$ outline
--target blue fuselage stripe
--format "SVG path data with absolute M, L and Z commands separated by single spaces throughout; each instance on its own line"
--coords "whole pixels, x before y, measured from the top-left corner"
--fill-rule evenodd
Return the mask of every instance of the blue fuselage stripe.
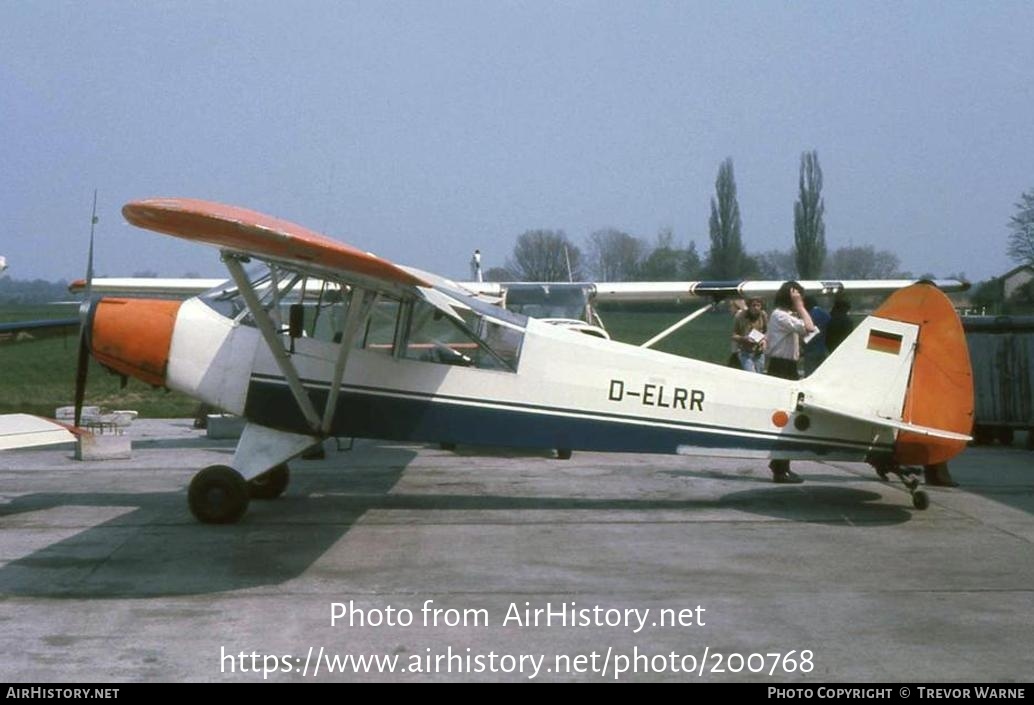
M 683 422 L 659 422 L 654 419 L 608 413 L 561 409 L 520 403 L 483 400 L 399 390 L 343 385 L 338 399 L 331 435 L 399 440 L 619 452 L 675 453 L 682 446 L 753 451 L 790 450 L 823 455 L 835 450 L 864 452 L 871 446 L 855 441 L 796 436 L 793 440 L 774 434 L 744 433 L 735 429 L 724 429 Z M 244 412 L 248 419 L 260 424 L 289 431 L 308 433 L 305 421 L 283 379 L 264 375 L 253 375 Z M 329 392 L 327 383 L 307 380 L 303 381 L 316 409 L 323 409 Z

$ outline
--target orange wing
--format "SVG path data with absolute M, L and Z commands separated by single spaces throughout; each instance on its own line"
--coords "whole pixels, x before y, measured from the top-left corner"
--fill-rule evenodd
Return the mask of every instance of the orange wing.
M 387 261 L 309 230 L 296 224 L 242 208 L 197 199 L 149 199 L 126 204 L 121 211 L 127 221 L 139 227 L 213 245 L 242 254 L 268 258 L 301 268 L 354 274 L 400 285 L 429 286 L 424 280 Z

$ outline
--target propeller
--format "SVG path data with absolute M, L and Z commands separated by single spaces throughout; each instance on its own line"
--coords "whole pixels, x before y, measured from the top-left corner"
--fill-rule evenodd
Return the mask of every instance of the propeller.
M 94 194 L 85 288 L 84 298 L 79 310 L 80 320 L 80 326 L 77 367 L 76 372 L 74 406 L 74 425 L 78 427 L 81 421 L 89 361 L 89 336 L 90 314 L 92 306 L 92 289 L 94 246 L 94 234 L 95 226 L 98 221 L 96 210 L 97 194 L 95 189 Z

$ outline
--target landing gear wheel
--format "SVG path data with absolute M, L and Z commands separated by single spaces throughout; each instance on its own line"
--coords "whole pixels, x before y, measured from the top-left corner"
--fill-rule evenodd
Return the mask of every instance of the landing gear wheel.
M 912 496 L 913 506 L 918 510 L 924 510 L 928 508 L 930 502 L 928 494 L 922 490 L 916 490 Z
M 564 460 L 569 460 L 572 456 L 572 449 L 556 449 L 557 459 Z
M 289 469 L 287 463 L 283 463 L 247 482 L 250 499 L 269 500 L 276 499 L 286 490 L 290 478 Z
M 194 476 L 188 490 L 188 504 L 191 512 L 201 523 L 220 524 L 236 523 L 246 512 L 249 502 L 248 484 L 238 472 L 230 467 L 222 465 L 213 465 L 203 469 Z
M 928 508 L 930 500 L 928 494 L 920 488 L 919 469 L 912 467 L 905 467 L 895 462 L 874 462 L 872 465 L 881 479 L 886 480 L 892 474 L 899 478 L 911 497 L 914 507 L 919 510 L 924 510 Z

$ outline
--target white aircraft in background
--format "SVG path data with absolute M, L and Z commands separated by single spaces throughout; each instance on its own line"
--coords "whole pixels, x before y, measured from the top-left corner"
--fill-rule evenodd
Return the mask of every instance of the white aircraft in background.
M 917 283 L 895 293 L 851 334 L 811 377 L 798 381 L 777 379 L 579 333 L 494 306 L 450 281 L 391 263 L 288 222 L 237 207 L 191 199 L 154 199 L 126 204 L 122 213 L 133 225 L 218 247 L 232 281 L 197 297 L 171 300 L 102 297 L 90 302 L 81 338 L 75 405 L 82 406 L 87 355 L 117 373 L 182 392 L 247 419 L 245 428 L 230 463 L 202 468 L 189 485 L 188 505 L 200 522 L 235 523 L 246 513 L 250 499 L 278 497 L 290 482 L 287 461 L 329 436 L 561 449 L 782 459 L 866 461 L 902 477 L 918 509 L 929 501 L 906 466 L 942 464 L 966 447 L 973 414 L 972 374 L 962 327 L 948 298 L 931 283 Z M 712 295 L 719 287 L 698 283 L 683 289 L 685 295 Z M 745 283 L 731 287 L 742 294 L 761 292 Z
M 28 414 L 2 414 L 0 418 L 0 451 L 21 448 L 74 442 L 76 438 L 74 429 L 55 421 Z

